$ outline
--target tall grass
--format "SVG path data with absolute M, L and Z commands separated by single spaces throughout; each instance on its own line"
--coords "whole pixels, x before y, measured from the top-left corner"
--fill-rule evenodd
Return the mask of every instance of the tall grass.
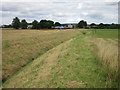
M 114 45 L 115 44 L 110 43 L 107 41 L 101 38 L 97 38 L 93 40 L 93 41 L 95 45 L 95 51 L 98 56 L 99 57 L 102 64 L 106 66 L 106 65 L 115 70 L 116 71 L 118 71 L 118 46 Z

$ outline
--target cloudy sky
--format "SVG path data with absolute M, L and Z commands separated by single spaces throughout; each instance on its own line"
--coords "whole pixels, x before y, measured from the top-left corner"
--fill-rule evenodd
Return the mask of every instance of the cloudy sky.
M 2 21 L 0 24 L 9 24 L 11 23 L 13 18 L 15 17 L 19 17 L 21 19 L 26 19 L 28 23 L 29 22 L 33 22 L 31 21 L 36 20 L 40 21 L 42 19 L 47 19 L 52 20 L 56 22 L 65 23 L 77 23 L 81 20 L 85 20 L 89 23 L 118 23 L 118 1 L 120 0 L 3 0 L 2 3 L 2 10 L 1 8 L 0 13 L 2 16 Z

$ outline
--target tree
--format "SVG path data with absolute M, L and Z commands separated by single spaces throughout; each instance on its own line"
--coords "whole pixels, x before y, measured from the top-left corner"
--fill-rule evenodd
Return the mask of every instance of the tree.
M 53 25 L 54 27 L 54 22 L 50 20 L 41 20 L 39 23 L 39 28 L 44 29 L 51 29 L 52 27 Z
M 18 29 L 20 28 L 20 21 L 18 17 L 15 17 L 12 22 L 12 24 L 13 28 Z
M 3 25 L 0 27 L 5 28 L 12 28 L 12 25 L 10 24 L 8 25 Z
M 87 24 L 87 22 L 83 20 L 82 20 L 78 23 L 78 27 L 81 28 L 86 28 Z
M 97 28 L 97 25 L 95 23 L 91 23 L 90 26 L 92 28 Z
M 48 21 L 46 20 L 41 20 L 39 23 L 39 28 L 43 29 L 47 27 L 46 22 Z
M 55 26 L 60 26 L 62 25 L 58 22 L 55 22 Z
M 34 20 L 32 23 L 33 27 L 32 25 L 32 29 L 38 29 L 39 28 L 38 25 L 38 21 Z
M 21 28 L 23 29 L 27 29 L 28 24 L 24 18 L 21 22 Z
M 104 29 L 104 24 L 102 23 L 100 23 L 99 26 L 100 29 Z
M 113 23 L 110 25 L 111 30 L 112 29 L 118 29 L 118 25 Z
M 96 26 L 96 24 L 95 23 L 91 23 L 90 26 Z
M 48 20 L 47 23 L 48 27 L 46 28 L 51 29 L 52 27 L 53 25 L 54 27 L 54 22 L 50 20 Z

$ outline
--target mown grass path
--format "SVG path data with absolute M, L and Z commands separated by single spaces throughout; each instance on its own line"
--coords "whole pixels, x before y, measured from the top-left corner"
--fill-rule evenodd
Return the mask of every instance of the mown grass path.
M 90 46 L 87 41 L 90 37 L 89 35 L 83 35 L 81 34 L 75 38 L 63 43 L 49 51 L 43 55 L 39 57 L 21 70 L 12 77 L 7 81 L 4 83 L 3 87 L 8 88 L 8 87 L 11 88 L 92 88 L 111 87 L 113 83 L 105 78 L 107 71 L 105 68 L 100 66 L 98 61 L 96 57 L 91 51 Z

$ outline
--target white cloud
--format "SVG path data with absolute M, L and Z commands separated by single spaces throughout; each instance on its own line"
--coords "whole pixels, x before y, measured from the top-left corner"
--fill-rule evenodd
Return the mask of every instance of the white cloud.
M 119 0 L 105 0 L 105 2 L 119 2 Z
M 79 10 L 80 9 L 83 7 L 83 3 L 79 3 L 78 6 Z
M 120 0 L 34 0 L 34 2 L 118 2 Z M 4 2 L 33 2 L 33 0 L 1 0 Z
M 18 17 L 21 19 L 25 19 L 29 22 L 33 21 L 35 19 L 39 21 L 42 19 L 50 19 L 56 21 L 58 21 L 62 23 L 79 23 L 77 22 L 83 19 L 86 20 L 90 23 L 94 22 L 97 23 L 103 22 L 104 23 L 117 23 L 117 15 L 118 11 L 117 8 L 117 3 L 112 0 L 99 0 L 101 1 L 95 0 L 90 0 L 95 2 L 94 3 L 87 0 L 34 0 L 34 3 L 33 0 L 25 0 L 27 1 L 19 0 L 4 0 L 2 4 L 2 6 L 3 24 L 7 24 L 11 23 L 12 19 L 17 16 Z M 116 1 L 118 0 L 114 0 Z

